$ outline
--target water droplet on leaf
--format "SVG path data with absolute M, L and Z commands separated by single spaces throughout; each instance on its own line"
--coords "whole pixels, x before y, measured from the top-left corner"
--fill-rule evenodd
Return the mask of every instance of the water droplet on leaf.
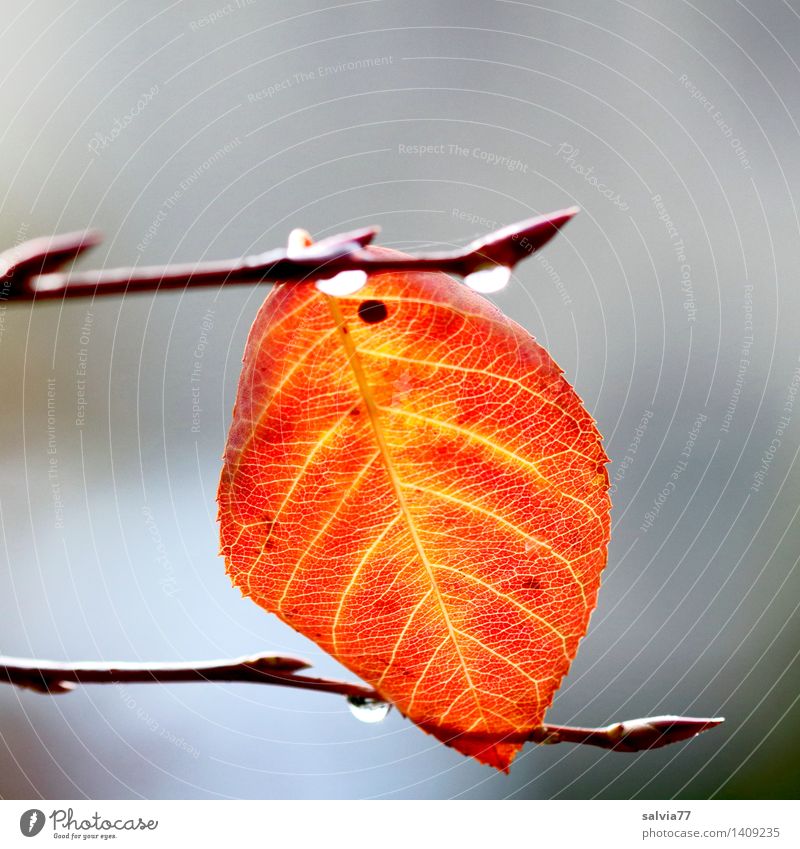
M 509 282 L 511 275 L 511 268 L 501 265 L 496 265 L 489 268 L 480 269 L 464 277 L 464 283 L 477 292 L 484 294 L 492 293 L 502 290 Z
M 315 281 L 318 289 L 326 294 L 341 297 L 349 295 L 354 293 L 361 289 L 367 282 L 367 273 L 361 270 L 351 270 L 342 272 L 329 279 Z
M 368 698 L 356 696 L 350 696 L 347 700 L 350 711 L 359 720 L 366 723 L 377 723 L 383 721 L 386 717 L 391 709 L 391 705 L 385 702 Z

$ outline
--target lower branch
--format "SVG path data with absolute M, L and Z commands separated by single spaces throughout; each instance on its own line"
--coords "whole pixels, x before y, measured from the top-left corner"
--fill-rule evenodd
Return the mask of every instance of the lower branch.
M 528 739 L 533 742 L 547 744 L 566 742 L 596 746 L 616 751 L 637 752 L 660 747 L 689 739 L 724 722 L 724 718 L 703 718 L 668 716 L 658 716 L 625 721 L 599 728 L 587 728 L 550 725 L 544 725 L 532 733 Z
M 74 664 L 0 656 L 0 681 L 44 693 L 55 694 L 71 691 L 78 684 L 215 682 L 249 682 L 329 692 L 352 698 L 379 699 L 377 692 L 368 686 L 333 680 L 298 675 L 297 671 L 309 668 L 309 664 L 301 659 L 264 653 L 256 655 L 228 660 L 178 663 L 116 663 L 86 662 Z
M 49 694 L 68 692 L 80 684 L 208 682 L 244 682 L 275 685 L 338 694 L 355 702 L 382 701 L 376 690 L 364 685 L 297 674 L 300 670 L 309 669 L 309 664 L 298 658 L 263 653 L 256 655 L 228 660 L 178 663 L 112 663 L 88 662 L 73 664 L 0 656 L 0 682 Z M 634 752 L 657 748 L 688 739 L 723 722 L 723 718 L 703 718 L 660 716 L 626 721 L 599 728 L 585 728 L 543 724 L 527 737 L 528 741 L 541 744 L 570 743 L 596 746 L 617 751 Z

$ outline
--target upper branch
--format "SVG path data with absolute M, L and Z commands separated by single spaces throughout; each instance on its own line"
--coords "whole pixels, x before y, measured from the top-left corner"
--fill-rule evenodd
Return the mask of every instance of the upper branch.
M 78 232 L 30 240 L 0 254 L 0 300 L 33 300 L 113 294 L 214 285 L 256 284 L 269 281 L 302 283 L 313 279 L 328 279 L 346 271 L 373 273 L 393 271 L 440 271 L 466 277 L 476 271 L 498 265 L 510 268 L 545 245 L 578 210 L 571 208 L 517 223 L 473 242 L 462 250 L 414 256 L 380 259 L 365 250 L 379 230 L 373 227 L 337 235 L 308 246 L 273 250 L 262 254 L 227 260 L 66 273 L 53 271 L 100 241 L 100 235 L 94 231 Z

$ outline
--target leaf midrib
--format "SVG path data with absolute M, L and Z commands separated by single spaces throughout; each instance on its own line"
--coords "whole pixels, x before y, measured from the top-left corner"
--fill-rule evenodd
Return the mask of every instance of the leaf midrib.
M 326 299 L 348 361 L 365 404 L 376 441 L 399 506 L 403 515 L 415 548 L 427 574 L 451 641 L 458 657 L 484 727 L 489 729 L 478 695 L 459 643 L 432 566 L 427 556 L 403 492 L 380 421 L 380 412 L 373 396 L 358 354 L 358 350 L 351 336 L 336 297 L 325 294 Z

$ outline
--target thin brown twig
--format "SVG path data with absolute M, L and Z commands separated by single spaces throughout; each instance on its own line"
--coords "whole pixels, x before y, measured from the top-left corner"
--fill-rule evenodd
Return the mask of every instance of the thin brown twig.
M 18 301 L 119 294 L 190 287 L 287 282 L 300 283 L 315 279 L 329 279 L 344 271 L 362 271 L 369 273 L 396 271 L 440 271 L 466 277 L 473 272 L 494 266 L 512 267 L 545 245 L 578 210 L 570 208 L 513 224 L 475 241 L 462 250 L 404 257 L 379 258 L 365 250 L 379 230 L 372 227 L 333 236 L 303 248 L 273 250 L 262 254 L 227 260 L 64 273 L 54 270 L 100 242 L 100 234 L 94 231 L 78 232 L 30 240 L 0 254 L 0 300 Z
M 617 751 L 636 752 L 658 748 L 689 739 L 724 722 L 723 717 L 707 718 L 668 716 L 657 716 L 623 721 L 599 728 L 588 728 L 552 725 L 544 725 L 532 733 L 528 739 L 533 742 L 547 744 L 566 742 L 596 746 Z
M 80 663 L 74 664 L 0 656 L 0 681 L 42 693 L 55 694 L 71 691 L 78 684 L 208 682 L 243 682 L 265 684 L 326 692 L 344 696 L 357 703 L 381 701 L 379 693 L 369 686 L 336 680 L 297 675 L 298 671 L 309 668 L 309 664 L 301 659 L 266 653 L 229 660 L 176 663 Z M 571 743 L 596 746 L 617 751 L 636 752 L 659 747 L 688 739 L 723 722 L 723 718 L 702 718 L 662 716 L 627 721 L 600 728 L 585 728 L 543 724 L 520 742 L 528 741 L 542 744 Z
M 378 699 L 378 692 L 366 686 L 333 680 L 303 676 L 295 673 L 310 667 L 307 662 L 298 658 L 263 653 L 256 655 L 226 660 L 176 663 L 82 662 L 75 664 L 0 656 L 0 681 L 44 693 L 55 694 L 71 691 L 78 684 L 215 682 L 238 682 L 261 683 L 330 692 L 349 697 Z

